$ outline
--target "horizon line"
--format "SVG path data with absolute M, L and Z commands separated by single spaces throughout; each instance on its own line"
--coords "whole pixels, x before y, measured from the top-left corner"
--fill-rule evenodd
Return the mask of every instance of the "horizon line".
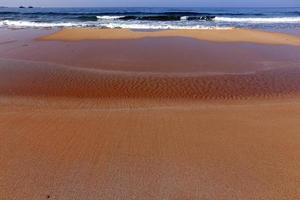
M 300 8 L 300 4 L 299 6 L 32 6 L 35 8 Z M 0 8 L 18 8 L 21 6 L 25 6 L 25 8 L 33 5 L 28 5 L 10 6 L 1 6 L 0 4 Z

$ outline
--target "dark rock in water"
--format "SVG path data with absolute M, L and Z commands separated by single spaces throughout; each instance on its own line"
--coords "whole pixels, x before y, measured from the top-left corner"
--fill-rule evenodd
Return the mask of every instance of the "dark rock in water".
M 32 6 L 27 7 L 30 9 L 35 8 Z
M 25 7 L 24 6 L 20 6 L 19 8 L 24 9 Z

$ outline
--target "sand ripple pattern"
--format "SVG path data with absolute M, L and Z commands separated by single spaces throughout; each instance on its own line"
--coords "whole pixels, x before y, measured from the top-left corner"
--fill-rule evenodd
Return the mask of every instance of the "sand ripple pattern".
M 267 71 L 262 71 L 251 74 L 213 75 L 194 75 L 180 74 L 174 75 L 117 73 L 113 73 L 64 67 L 47 64 L 27 64 L 20 62 L 13 63 L 9 62 L 0 64 L 0 94 L 5 95 L 38 96 L 69 97 L 92 98 L 185 98 L 209 100 L 219 100 L 242 99 L 254 97 L 260 97 L 264 98 L 287 95 L 291 95 L 300 92 L 300 69 L 296 67 L 292 68 L 284 68 Z

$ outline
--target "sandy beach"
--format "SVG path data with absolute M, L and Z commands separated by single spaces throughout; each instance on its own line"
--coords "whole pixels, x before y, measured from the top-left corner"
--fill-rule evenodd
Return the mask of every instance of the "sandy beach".
M 245 30 L 200 30 L 145 32 L 122 30 L 79 29 L 45 30 L 17 30 L 1 29 L 0 37 L 0 198 L 5 199 L 64 199 L 205 199 L 263 199 L 282 200 L 299 199 L 300 195 L 300 114 L 300 37 L 287 34 Z
M 42 40 L 54 40 L 69 41 L 92 40 L 105 40 L 136 39 L 158 37 L 185 37 L 197 39 L 206 41 L 215 42 L 244 42 L 262 44 L 285 45 L 293 45 L 300 46 L 300 38 L 296 36 L 280 33 L 274 33 L 262 31 L 241 29 L 217 30 L 169 30 L 148 32 L 144 32 L 134 31 L 127 29 L 82 29 L 78 28 L 76 29 L 65 29 L 61 31 L 51 35 L 39 38 Z

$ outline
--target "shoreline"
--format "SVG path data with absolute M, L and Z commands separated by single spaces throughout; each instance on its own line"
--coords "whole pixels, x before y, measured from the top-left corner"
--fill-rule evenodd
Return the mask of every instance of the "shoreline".
M 144 32 L 134 31 L 127 29 L 99 29 L 77 28 L 65 28 L 53 34 L 45 36 L 38 38 L 38 40 L 45 41 L 73 41 L 96 40 L 129 40 L 133 39 L 154 38 L 177 37 L 185 37 L 200 40 L 212 42 L 229 43 L 253 43 L 257 44 L 278 45 L 283 45 L 300 46 L 300 37 L 292 35 L 281 33 L 267 32 L 255 30 L 241 29 L 217 30 L 164 30 L 153 32 Z

